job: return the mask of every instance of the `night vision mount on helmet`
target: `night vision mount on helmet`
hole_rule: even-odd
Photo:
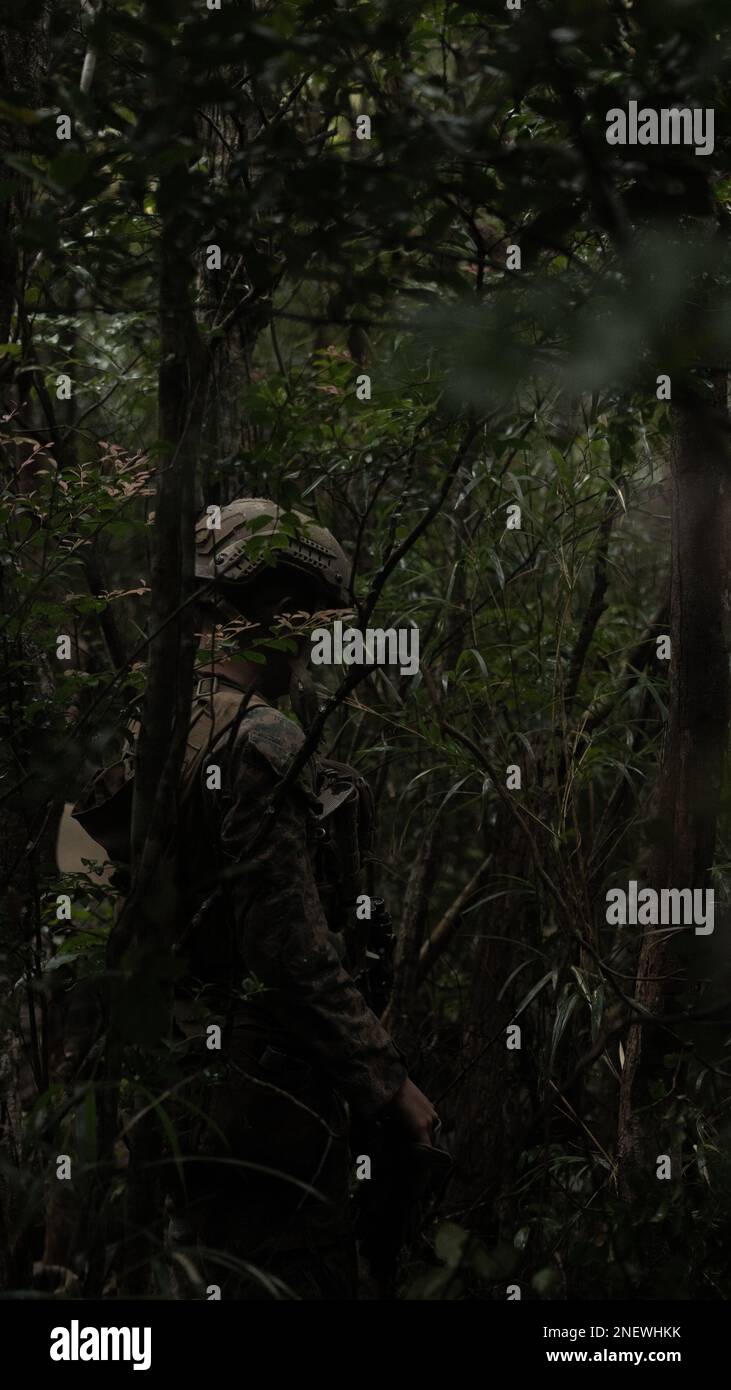
[[[246,554],[251,540],[282,536],[280,518],[287,511],[271,500],[260,498],[240,498],[221,508],[219,529],[211,528],[209,515],[202,517],[196,528],[195,578],[201,582],[234,585],[238,588],[249,588],[264,575],[272,572],[272,557],[277,569],[293,570],[311,582],[333,606],[351,607],[348,589],[350,567],[344,551],[330,532],[299,511],[288,511],[287,515],[296,517],[302,529],[295,535],[286,535],[287,545],[268,554]]]

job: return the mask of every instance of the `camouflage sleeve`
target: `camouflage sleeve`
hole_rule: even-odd
[[[286,794],[269,829],[250,850],[250,846],[260,825],[263,805],[277,785],[277,775],[246,738],[234,748],[231,767],[230,800],[220,832],[223,852],[234,861],[230,877],[238,947],[247,969],[253,972],[271,992],[266,1000],[286,1028],[295,1035],[352,1104],[364,1114],[374,1114],[392,1099],[407,1074],[401,1055],[340,962],[320,903],[308,847],[307,790],[295,784]]]

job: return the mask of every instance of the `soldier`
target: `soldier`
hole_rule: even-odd
[[[283,777],[305,738],[299,726],[277,708],[306,659],[307,638],[298,637],[296,654],[267,647],[264,665],[242,655],[210,657],[200,669],[180,790],[178,844],[180,882],[191,911],[181,944],[187,972],[177,991],[176,1022],[192,1068],[204,1069],[193,1088],[185,1145],[185,1190],[176,1194],[170,1229],[171,1250],[186,1254],[205,1286],[216,1283],[228,1297],[352,1298],[356,1295],[356,1257],[349,1192],[353,1170],[347,1137],[352,1117],[388,1116],[409,1140],[428,1146],[436,1118],[433,1106],[407,1075],[402,1056],[365,1001],[351,974],[362,964],[354,938],[357,870],[369,827],[369,791],[353,769],[311,758],[279,795]],[[330,533],[298,513],[302,528],[285,549],[252,556],[252,537],[264,542],[279,529],[277,504],[261,499],[240,499],[221,509],[221,530],[210,530],[204,517],[196,532],[196,576],[202,585],[203,644],[209,651],[216,623],[244,615],[248,624],[240,646],[251,651],[252,639],[278,633],[287,615],[348,608],[346,555]],[[211,1023],[221,1028],[221,1050],[205,1051]]]

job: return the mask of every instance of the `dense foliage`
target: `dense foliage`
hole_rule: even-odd
[[[671,1181],[622,1175],[637,1136],[618,1115],[628,1029],[644,1013],[634,1001],[641,931],[606,926],[605,890],[647,877],[669,829],[656,800],[674,716],[667,672],[687,659],[681,596],[670,592],[671,537],[720,605],[725,591],[709,560],[715,537],[709,512],[686,538],[671,475],[674,459],[725,468],[729,326],[728,25],[722,0],[526,0],[518,12],[495,0],[472,4],[248,0],[211,10],[196,0],[112,0],[99,6],[13,5],[4,35],[0,340],[2,495],[3,880],[4,1144],[0,1177],[10,1287],[28,1288],[56,1263],[86,1296],[123,1287],[139,1254],[126,1186],[125,1131],[149,1113],[175,1156],[174,1064],[159,1037],[159,1000],[128,958],[130,1031],[122,1050],[105,1048],[104,987],[116,974],[105,951],[121,886],[97,865],[60,875],[53,850],[60,813],[96,768],[116,760],[144,695],[158,558],[168,542],[155,497],[179,438],[196,454],[192,508],[258,494],[316,513],[355,558],[354,595],[371,624],[419,627],[420,674],[368,673],[331,714],[320,747],[366,772],[377,798],[378,834],[368,888],[385,896],[400,930],[389,1021],[449,1130],[457,1170],[440,1207],[403,1259],[402,1297],[503,1299],[509,1283],[529,1297],[728,1297],[727,951],[728,793],[696,791],[688,819],[712,822],[716,933],[694,938],[684,975],[693,985],[655,1002],[640,1093],[624,1092],[652,1153],[673,1155]],[[714,108],[716,149],[607,146],[605,112],[629,101]],[[59,1151],[80,1164],[68,1212],[49,1178]],[[315,669],[318,702],[339,688],[341,672]],[[82,1057],[67,1042],[80,1018],[94,1042]],[[712,867],[707,855],[697,873],[666,881],[694,887]],[[724,750],[728,711],[719,687],[716,714]],[[155,1254],[155,1291],[167,1289],[163,1256]],[[72,897],[71,921],[58,921],[57,896]],[[506,1048],[506,1029],[518,1022],[523,1046]],[[357,116],[370,116],[371,139],[358,139]],[[660,374],[671,377],[672,399],[657,397]],[[655,639],[673,632],[670,663]],[[176,602],[187,597],[184,559]]]

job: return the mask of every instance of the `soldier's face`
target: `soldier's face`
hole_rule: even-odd
[[[248,616],[273,636],[290,638],[297,643],[297,658],[305,654],[309,647],[309,633],[312,626],[314,615],[328,610],[328,601],[324,596],[317,594],[303,585],[298,585],[296,578],[289,577],[285,580],[274,578],[261,586],[257,593],[255,605]]]
[[[310,649],[309,630],[311,626],[310,615],[319,607],[308,596],[297,592],[297,582],[290,577],[285,581],[273,579],[257,589],[255,604],[247,605],[247,618],[258,626],[253,633],[250,629],[243,637],[243,646],[249,645],[253,636],[288,639],[288,651],[269,648],[261,649],[266,658],[266,669],[261,667],[261,676],[268,693],[278,696],[287,694],[293,679],[301,679],[306,670]]]
[[[247,604],[247,618],[258,625],[255,635],[249,629],[244,638],[244,645],[254,635],[278,638],[284,637],[295,644],[294,649],[283,651],[270,648],[266,650],[266,672],[262,669],[262,678],[266,683],[268,692],[279,696],[285,694],[298,684],[306,685],[310,679],[307,670],[311,648],[310,633],[315,626],[329,623],[335,614],[331,599],[299,579],[296,573],[272,577],[257,587],[255,603]]]

